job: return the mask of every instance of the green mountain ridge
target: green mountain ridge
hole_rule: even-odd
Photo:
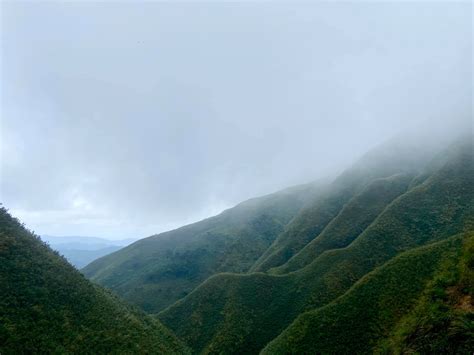
[[[246,201],[216,216],[169,232],[143,239],[114,253],[93,262],[81,271],[92,280],[115,291],[126,300],[152,313],[162,310],[187,294],[209,277],[219,272],[247,272],[278,235],[304,205],[318,195],[322,184],[314,183],[290,188],[270,195]]]
[[[397,174],[419,175],[424,166],[432,157],[436,150],[429,141],[422,145],[415,138],[411,137],[404,139],[397,137],[373,149],[367,153],[352,166],[335,179],[317,201],[300,212],[293,222],[288,227],[286,231],[279,236],[272,245],[252,267],[252,271],[264,271],[281,266],[301,250],[310,242],[316,238],[341,211],[344,206],[374,180],[382,178],[387,178]]]
[[[432,298],[432,284],[438,283],[447,278],[453,278],[450,284],[456,284],[460,278],[459,266],[463,260],[462,250],[463,244],[470,245],[474,242],[474,234],[453,236],[446,240],[404,252],[385,264],[366,275],[342,296],[324,307],[303,313],[282,333],[265,347],[261,354],[312,353],[316,348],[318,353],[356,354],[404,352],[408,349],[400,349],[400,345],[386,340],[404,316],[408,318],[415,312],[414,308],[421,295]],[[450,341],[449,346],[443,349],[448,353],[468,353],[474,346],[471,329],[474,318],[470,312],[465,312],[460,318],[464,317],[471,323],[449,335],[457,341]],[[429,349],[423,349],[423,353],[442,350],[442,347],[433,347]]]
[[[327,305],[346,292],[365,275],[404,251],[445,239],[452,235],[473,229],[473,182],[472,141],[466,140],[451,147],[434,159],[443,162],[440,169],[431,171],[428,176],[410,184],[411,188],[391,202],[375,220],[347,247],[324,251],[304,268],[281,276],[258,273],[243,275],[215,275],[186,297],[159,314],[159,318],[168,326],[197,353],[257,353],[269,342],[280,334],[300,313]],[[429,166],[437,166],[433,161]]]
[[[56,353],[58,354],[71,353],[91,354],[106,353],[134,354],[142,353],[186,354],[189,350],[167,329],[157,320],[126,304],[110,293],[88,281],[76,269],[17,221],[9,215],[5,208],[0,208],[0,353],[5,354]]]
[[[323,230],[318,237],[314,239],[309,243],[300,251],[281,266],[270,270],[270,272],[275,273],[282,274],[300,269],[309,263],[326,250],[343,248],[350,244],[356,237],[362,233],[387,206],[388,204],[407,190],[409,183],[413,180],[413,175],[403,174],[397,174],[386,178],[379,178],[368,184],[361,192],[357,194],[343,207],[339,213]]]
[[[294,187],[269,195],[244,202],[214,217],[169,232],[143,239],[119,251],[96,260],[81,270],[88,278],[112,290],[126,300],[150,313],[158,313],[186,295],[209,277],[217,273],[228,272],[240,273],[266,270],[283,264],[319,234],[342,210],[345,205],[363,191],[366,185],[376,180],[398,175],[414,176],[418,174],[421,166],[433,153],[433,148],[425,142],[420,146],[413,138],[409,142],[397,140],[391,141],[369,152],[331,184],[320,182]],[[369,221],[380,211],[375,208],[370,212]]]
[[[246,201],[214,217],[138,241],[116,252],[96,260],[82,270],[88,280],[2,209],[0,215],[0,283],[7,286],[0,290],[0,353],[49,353],[278,354],[412,354],[471,354],[474,349],[474,184],[473,136],[466,135],[451,144],[395,139],[372,150],[333,181],[302,185]],[[109,288],[125,301],[105,290],[101,286]]]

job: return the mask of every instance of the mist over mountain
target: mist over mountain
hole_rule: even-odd
[[[158,2],[26,2],[2,1],[2,135],[0,192],[3,202],[39,235],[93,235],[117,238],[146,237],[210,217],[242,201],[320,178],[333,177],[369,150],[401,132],[423,130],[425,126],[441,124],[447,129],[472,116],[472,33],[471,4],[467,2],[306,2],[295,5],[289,2],[162,3]]]
[[[433,350],[446,349],[455,353],[468,353],[474,343],[474,338],[470,330],[474,321],[472,297],[473,270],[469,260],[473,258],[471,246],[474,223],[474,167],[472,134],[426,156],[420,150],[404,149],[407,155],[402,155],[392,144],[368,153],[365,158],[343,173],[325,193],[303,208],[254,265],[248,274],[222,273],[208,279],[188,295],[159,313],[159,318],[197,353],[258,353],[264,349],[271,353],[378,353],[377,343],[387,339],[405,317],[426,317],[426,334],[420,333],[413,324],[408,325],[409,330],[397,339],[409,348],[414,337],[424,353],[429,353],[430,346],[417,337],[430,336],[441,344]],[[425,308],[423,314],[409,314],[420,301],[427,292],[439,292],[440,311],[432,314]],[[453,269],[453,276],[443,275],[444,258],[463,269],[462,273]],[[447,243],[435,248],[435,242],[458,241],[451,255]],[[388,353],[395,352],[395,343],[385,342]],[[439,274],[442,279],[433,291],[429,291]],[[381,203],[386,205],[378,213],[370,210]],[[466,244],[465,260],[456,259],[462,250]],[[357,292],[358,284],[374,280]],[[380,191],[375,195],[371,192],[374,183]],[[372,220],[367,224],[365,214],[372,213]],[[406,258],[412,259],[413,265],[404,265]],[[458,304],[462,299],[467,302],[465,309]],[[421,247],[433,245],[431,252]],[[368,296],[377,300],[371,306]],[[384,157],[383,161],[372,160],[375,157]],[[448,295],[456,289],[453,300]],[[387,193],[398,195],[387,199]],[[381,271],[385,265],[388,275]],[[443,324],[445,317],[452,320]],[[340,307],[343,298],[348,300]],[[455,339],[463,339],[459,345]],[[397,155],[386,154],[398,151]]]
[[[138,241],[93,262],[82,270],[88,278],[114,291],[125,300],[154,315],[151,319],[140,313],[131,330],[126,324],[130,319],[126,312],[138,312],[112,298],[101,288],[90,283],[3,210],[0,225],[1,276],[5,285],[0,314],[4,327],[0,329],[0,349],[78,349],[91,341],[97,349],[114,349],[126,353],[136,346],[146,352],[156,348],[165,353],[301,353],[403,353],[408,352],[469,354],[474,347],[474,297],[473,237],[474,229],[474,142],[472,134],[464,133],[447,141],[412,139],[396,138],[370,151],[336,178],[293,187],[265,196],[249,200],[208,219]],[[68,313],[85,311],[76,328],[68,326],[47,336],[29,319],[43,319],[42,324],[49,327],[68,323]],[[81,300],[47,297],[56,288],[64,292],[75,287]],[[85,343],[73,339],[83,339],[81,322],[93,325],[96,335]],[[117,323],[111,328],[100,322],[115,313],[124,314],[126,321]],[[108,306],[83,302],[97,292]],[[151,329],[140,322],[158,322]],[[102,337],[115,337],[109,343]]]
[[[344,1],[140,2],[128,1],[0,2],[0,354],[198,354],[253,355],[314,354],[329,355],[474,354],[474,155],[472,2],[458,1]]]

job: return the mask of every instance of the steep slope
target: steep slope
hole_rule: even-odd
[[[272,273],[281,274],[297,270],[307,265],[323,252],[327,250],[346,247],[373,222],[378,215],[396,198],[405,192],[413,178],[413,175],[403,174],[399,174],[386,178],[376,179],[367,185],[361,192],[357,194],[344,206],[340,212],[324,229],[317,238],[314,239],[282,266],[270,270]]]
[[[355,164],[338,177],[314,202],[301,211],[289,225],[287,229],[274,242],[252,267],[251,271],[264,271],[281,266],[317,237],[342,210],[345,205],[354,198],[370,183],[375,179],[386,178],[396,174],[414,175],[420,172],[421,168],[432,155],[434,149],[428,142],[422,146],[414,138],[406,139],[396,138],[368,152]],[[319,245],[319,252],[326,250]],[[288,268],[297,267],[297,263],[293,264]]]
[[[95,261],[82,270],[86,276],[94,281],[115,291],[126,300],[149,312],[158,312],[183,297],[208,277],[220,272],[246,272],[284,229],[286,225],[307,201],[311,200],[321,188],[318,184],[309,184],[288,189],[266,196],[247,201],[216,216],[179,229],[141,240],[117,252]]]
[[[101,288],[92,284],[62,258],[21,225],[18,221],[10,216],[5,209],[0,208],[0,354],[43,353],[77,353],[86,354],[109,353],[133,354],[138,353],[169,353],[181,354],[189,352],[185,346],[167,329],[157,320],[129,307]]]
[[[229,274],[217,275],[209,279],[186,297],[159,314],[160,319],[197,352],[212,353],[257,353],[270,341],[277,336],[301,313],[311,309],[316,309],[330,303],[346,292],[365,275],[404,251],[445,239],[455,234],[474,229],[473,182],[472,139],[467,139],[451,147],[438,156],[411,186],[408,191],[392,201],[358,237],[346,247],[324,251],[305,267],[294,272],[278,276],[260,273],[244,275]]]
[[[382,353],[419,353],[467,354],[471,354],[474,347],[474,239],[471,233],[468,239],[464,241],[464,249],[460,262],[452,267],[445,267],[428,286],[426,290],[416,305],[392,330],[390,335],[377,344],[376,351]]]
[[[433,294],[433,288],[450,278],[451,285],[458,283],[461,277],[463,262],[467,256],[462,254],[462,236],[456,236],[446,240],[403,253],[381,267],[368,274],[360,280],[345,294],[325,307],[303,313],[281,334],[264,348],[263,354],[313,353],[328,354],[366,354],[376,352],[394,352],[394,347],[386,339],[403,317],[411,315],[419,298],[438,296]],[[451,342],[450,346],[444,349],[448,353],[468,353],[474,347],[474,339],[469,334],[469,326],[458,328],[454,337],[461,342]],[[474,240],[474,234],[464,236],[465,250]],[[461,318],[474,320],[474,313],[465,311]],[[434,346],[430,351],[443,352],[443,347]],[[465,290],[465,296],[472,297],[472,290]],[[441,287],[443,292],[447,287]],[[382,346],[376,344],[386,343]]]

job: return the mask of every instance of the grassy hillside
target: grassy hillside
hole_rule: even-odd
[[[281,234],[252,267],[251,271],[266,271],[284,264],[319,235],[342,210],[345,205],[359,194],[365,187],[376,179],[387,178],[396,174],[404,174],[413,175],[418,173],[429,157],[433,154],[432,148],[428,149],[429,143],[421,147],[419,143],[409,140],[394,139],[372,150],[365,155],[355,164],[338,177],[314,202],[303,209],[288,226],[285,232]],[[306,263],[299,258],[300,262],[292,263],[288,270],[292,269]],[[358,221],[361,228],[365,221]],[[376,207],[371,213],[377,213]]]
[[[403,253],[381,267],[368,274],[359,281],[345,294],[328,305],[313,311],[303,313],[280,335],[264,348],[263,354],[313,353],[328,354],[366,354],[376,352],[394,353],[394,346],[385,340],[404,316],[412,317],[416,303],[420,296],[438,299],[440,296],[433,293],[433,289],[437,288],[444,293],[447,287],[438,285],[449,279],[454,285],[460,278],[462,261],[462,236],[456,236],[443,241]],[[455,339],[464,341],[457,343],[452,343],[448,350],[468,354],[473,345],[474,338],[469,338],[469,327],[473,327],[474,313],[465,312],[466,322],[472,322],[456,329]],[[474,234],[464,236],[464,242],[467,246],[474,241]],[[443,347],[432,344],[431,351],[425,353],[442,352]],[[472,290],[466,290],[466,296],[472,295]],[[377,347],[377,343],[385,341],[385,345]]]
[[[132,354],[141,353],[158,353],[183,354],[188,352],[185,346],[167,329],[158,321],[128,306],[101,288],[94,285],[86,279],[60,256],[8,214],[5,208],[0,208],[0,354],[55,353],[76,353],[87,354],[110,353]]]
[[[471,354],[474,347],[474,239],[472,234],[464,240],[463,253],[457,266],[447,262],[443,269],[428,286],[420,299],[412,310],[401,319],[392,330],[387,338],[382,339],[375,348],[376,353],[420,353],[467,354]]]
[[[424,151],[401,158],[387,147],[366,157],[343,174],[330,186],[304,185],[243,203],[212,218],[137,242],[88,266],[83,271],[96,281],[114,289],[126,299],[151,312],[161,310],[158,320],[142,313],[87,280],[61,257],[49,248],[1,208],[0,217],[0,353],[260,353],[388,353],[469,353],[474,345],[473,289],[474,285],[474,180],[473,143],[470,137],[449,147],[428,161]]]
[[[318,236],[309,243],[298,253],[291,258],[288,262],[281,266],[270,270],[273,273],[282,274],[300,269],[308,264],[325,251],[328,250],[346,247],[373,222],[376,217],[396,198],[405,192],[413,177],[412,175],[404,174],[398,174],[387,178],[376,179],[367,185],[361,192],[357,194],[344,206],[340,212],[327,226]]]
[[[236,206],[215,217],[165,233],[141,240],[117,252],[95,261],[82,270],[85,275],[94,281],[115,291],[126,300],[149,312],[158,312],[186,295],[207,278],[218,272],[246,272],[272,243],[303,205],[317,194],[320,188],[318,184],[309,184],[288,189],[263,197],[250,200]]]
[[[327,250],[302,269],[283,275],[256,273],[245,275],[225,274],[212,277],[186,297],[161,313],[159,318],[197,352],[223,353],[257,353],[270,341],[280,334],[301,313],[327,305],[348,291],[358,280],[404,251],[445,239],[453,235],[474,229],[473,183],[474,177],[471,140],[467,140],[448,149],[435,159],[436,163],[428,166],[436,166],[407,191],[390,203],[356,239],[345,248]],[[340,221],[342,231],[346,221]]]

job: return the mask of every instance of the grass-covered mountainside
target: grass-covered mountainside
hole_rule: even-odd
[[[279,273],[294,270],[302,266],[316,254],[325,250],[347,245],[373,221],[391,201],[406,191],[414,176],[418,176],[421,168],[433,151],[429,144],[421,145],[394,140],[370,152],[330,184],[315,183],[291,188],[277,193],[247,201],[212,218],[168,232],[141,240],[115,253],[94,261],[82,270],[88,278],[114,291],[123,298],[148,312],[157,313],[185,296],[212,275],[224,272],[244,273],[250,271],[266,271],[272,268],[272,272]],[[301,257],[292,258],[296,254],[324,230],[326,235],[320,238],[318,243],[305,249]],[[283,266],[291,258],[293,263]],[[332,221],[331,230],[326,228]],[[281,270],[274,268],[280,266]]]
[[[474,317],[470,296],[474,291],[468,281],[472,276],[467,264],[473,262],[472,248],[474,241],[474,233],[450,237],[446,240],[411,250],[401,254],[382,266],[367,274],[342,296],[324,307],[303,313],[281,334],[264,348],[263,354],[310,353],[335,353],[339,354],[398,353],[436,353],[469,353],[474,347],[474,339],[473,335]]]
[[[474,240],[472,232],[464,236],[462,253],[457,264],[455,259],[451,260],[447,259],[433,280],[429,282],[422,295],[413,308],[396,324],[387,337],[381,340],[376,346],[376,350],[382,353],[409,353],[432,354],[436,353],[451,354],[471,354],[474,347]]]
[[[304,247],[301,251],[291,258],[284,265],[270,270],[273,272],[281,274],[300,269],[309,263],[326,250],[342,248],[347,246],[372,223],[379,214],[396,198],[406,191],[410,182],[413,178],[413,174],[400,173],[389,177],[376,179],[369,183],[358,193],[354,195],[340,211],[336,217],[325,227],[319,235]]]
[[[184,296],[209,277],[219,272],[247,272],[307,201],[311,201],[320,192],[320,184],[310,184],[291,188],[266,196],[246,201],[212,218],[168,232],[141,240],[119,251],[95,261],[82,270],[85,275],[94,281],[113,290],[126,300],[149,312],[157,312],[165,308]]]
[[[470,256],[462,257],[461,244],[466,244],[474,228],[474,173],[472,137],[469,136],[435,154],[408,147],[397,149],[392,145],[371,153],[340,177],[311,203],[300,211],[251,269],[266,271],[243,274],[221,274],[213,276],[188,295],[159,314],[160,319],[197,353],[257,353],[266,347],[269,353],[341,353],[394,352],[398,349],[428,349],[426,339],[436,339],[440,348],[456,339],[464,339],[458,349],[462,354],[472,339],[472,288],[464,287],[465,280],[456,285],[456,275],[451,278],[456,291],[449,284],[440,292],[435,281],[444,278],[443,272],[466,265],[465,271],[473,267]],[[449,299],[440,301],[439,309],[432,309],[428,300],[431,291],[445,293]],[[472,273],[462,271],[460,278],[472,279]],[[453,335],[444,335],[441,329],[447,329]],[[472,253],[472,248],[464,248],[466,254]],[[467,313],[458,315],[460,307]],[[401,299],[391,305],[397,295]]]
[[[423,166],[433,153],[434,148],[429,145],[421,145],[411,139],[403,140],[396,138],[369,152],[332,182],[314,202],[301,211],[284,232],[275,241],[252,267],[252,271],[266,271],[284,264],[317,236],[341,213],[354,214],[358,219],[356,228],[363,230],[390,200],[396,197],[396,193],[401,193],[400,186],[396,187],[385,196],[378,196],[376,192],[364,191],[364,189],[377,189],[377,179],[392,179],[397,180],[396,176],[401,174],[411,176],[419,174]],[[365,212],[359,211],[343,210],[346,204],[353,204],[349,208],[353,210],[359,202],[355,201],[359,197],[364,204]],[[378,207],[365,205],[367,202],[379,204]],[[348,234],[337,238],[352,238]],[[368,213],[370,216],[361,216],[360,213]],[[357,229],[345,233],[357,233]],[[380,201],[371,200],[371,195]],[[361,193],[366,193],[363,197],[357,196]],[[326,250],[320,245],[320,252]],[[297,266],[289,266],[289,270]],[[387,180],[386,185],[391,184]],[[370,184],[376,185],[370,188]],[[383,181],[380,185],[384,185]]]
[[[88,278],[115,291],[125,300],[159,316],[148,316],[86,279],[62,258],[10,216],[4,208],[0,212],[0,353],[120,353],[289,354],[382,354],[429,353],[472,354],[474,347],[474,184],[473,138],[469,135],[446,146],[408,140],[395,140],[371,151],[331,183],[303,185],[244,202],[216,216],[191,225],[144,239],[90,264],[83,271]]]
[[[51,249],[15,219],[11,217],[5,209],[1,207],[0,212],[0,354],[76,353],[81,354],[106,354],[110,353],[131,354],[147,353],[184,354],[189,351],[176,337],[157,320],[127,305],[108,292],[90,282],[63,258]]]

